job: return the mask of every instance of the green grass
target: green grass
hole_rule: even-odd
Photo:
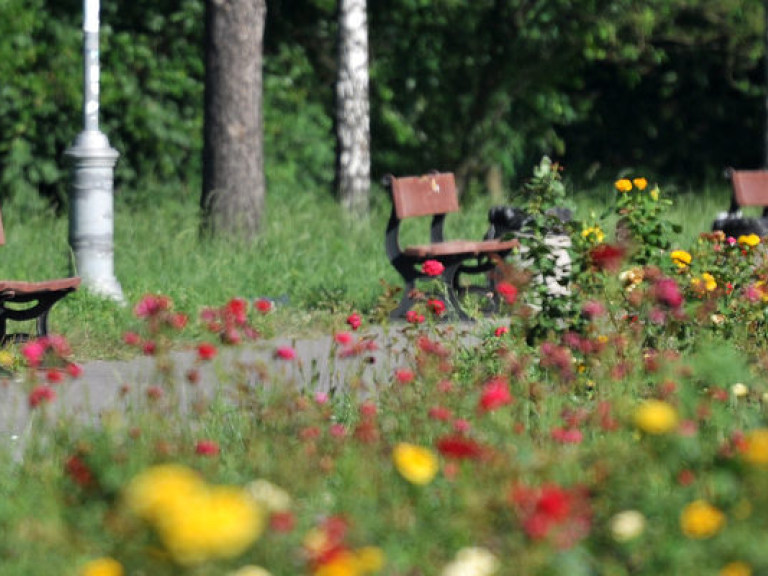
[[[177,202],[165,200],[152,208],[126,206],[117,198],[115,228],[115,271],[129,306],[121,307],[80,290],[57,305],[51,315],[52,330],[69,337],[79,357],[106,357],[120,353],[120,335],[133,325],[131,306],[146,293],[162,293],[174,299],[176,309],[194,316],[205,306],[219,306],[235,295],[251,299],[264,296],[280,300],[286,330],[306,331],[322,325],[328,313],[355,309],[368,314],[375,306],[385,284],[399,287],[399,278],[387,261],[382,243],[389,212],[389,202],[382,190],[374,189],[370,217],[363,219],[348,219],[330,195],[300,191],[275,190],[268,195],[262,235],[252,243],[200,240],[198,233],[198,202],[193,190],[180,191]],[[0,279],[39,280],[68,275],[73,259],[67,241],[67,219],[48,212],[23,213],[13,205],[2,206],[7,242],[0,253]],[[670,218],[681,225],[680,246],[690,245],[700,232],[708,230],[714,215],[729,205],[726,188],[714,186],[705,190],[671,191],[676,204]],[[477,197],[462,207],[461,213],[448,216],[446,233],[449,238],[481,238],[487,229],[487,211],[493,201]],[[611,183],[590,191],[570,192],[577,219],[589,220],[611,209],[614,192]],[[405,241],[424,241],[427,230],[425,222],[404,225]]]

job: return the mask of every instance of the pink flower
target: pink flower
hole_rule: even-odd
[[[64,381],[64,372],[58,369],[53,368],[48,370],[46,374],[46,378],[49,383],[54,384],[58,384]]]
[[[164,392],[162,388],[158,386],[149,386],[146,390],[146,394],[148,399],[153,400],[158,400],[164,397]]]
[[[470,431],[471,425],[469,421],[465,419],[456,419],[453,423],[453,428],[455,432],[460,433],[466,433]]]
[[[220,449],[219,445],[215,441],[209,440],[201,440],[197,442],[195,449],[195,454],[203,456],[215,456],[220,453]]]
[[[413,381],[415,377],[415,375],[412,370],[404,368],[395,370],[395,376],[397,381],[401,384],[405,384],[409,383]]]
[[[552,429],[551,434],[552,439],[563,444],[580,444],[583,439],[583,433],[577,428],[562,428],[559,427]]]
[[[496,290],[501,297],[502,297],[507,304],[512,305],[516,301],[518,293],[518,289],[513,285],[507,282],[499,282],[496,286]]]
[[[451,410],[445,407],[440,406],[436,406],[431,408],[428,412],[429,418],[440,421],[447,421],[451,420],[452,416]]]
[[[161,295],[145,295],[134,308],[134,314],[140,318],[155,316],[159,313],[170,309],[172,305],[172,301],[169,297]]]
[[[271,301],[265,298],[259,298],[254,304],[254,306],[258,312],[262,314],[266,314],[272,311],[273,305]]]
[[[329,400],[329,395],[325,392],[317,392],[314,398],[316,403],[322,405],[326,404]]]
[[[428,276],[434,277],[439,276],[442,274],[445,268],[443,264],[436,260],[426,260],[422,266],[422,272]]]
[[[357,313],[353,313],[347,317],[346,322],[351,328],[353,331],[358,329],[362,322],[361,316]]]
[[[346,437],[347,433],[345,426],[341,424],[335,423],[330,426],[329,431],[330,435],[335,438],[342,438]]]
[[[587,318],[592,319],[598,318],[604,315],[606,311],[605,307],[600,301],[591,300],[583,304],[582,312]]]
[[[683,297],[676,281],[671,278],[662,278],[657,281],[654,287],[654,296],[658,302],[674,309],[680,307],[683,303]]]
[[[45,348],[44,344],[37,340],[26,343],[22,348],[21,351],[29,366],[35,367],[39,366],[45,353]]]
[[[290,346],[281,346],[276,349],[275,354],[277,358],[290,361],[296,359],[296,353],[295,349]]]
[[[479,409],[485,412],[492,411],[509,404],[512,403],[513,399],[507,382],[502,377],[495,377],[488,381],[483,387],[479,403]]]
[[[202,361],[209,361],[216,357],[217,353],[217,349],[214,345],[210,343],[206,342],[199,344],[197,349],[198,355],[198,359]]]
[[[50,386],[44,385],[39,385],[33,388],[28,397],[28,403],[30,408],[35,408],[44,403],[52,402],[56,397],[56,393]]]
[[[509,333],[509,328],[505,326],[500,326],[495,329],[494,334],[496,337],[500,337],[508,333]]]
[[[143,353],[146,355],[150,356],[155,354],[156,352],[156,343],[152,341],[148,341],[143,344],[142,349]]]
[[[126,332],[123,336],[123,342],[131,346],[138,346],[141,342],[141,337],[137,333],[133,332]]]

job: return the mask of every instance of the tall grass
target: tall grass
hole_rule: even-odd
[[[383,242],[390,207],[385,192],[376,188],[372,194],[372,208],[368,218],[352,219],[345,216],[331,195],[312,191],[275,190],[268,196],[262,234],[252,243],[200,239],[198,232],[198,205],[193,191],[180,191],[177,201],[168,201],[169,194],[158,195],[165,200],[153,206],[130,206],[117,199],[115,229],[115,271],[129,305],[147,293],[164,293],[173,299],[178,310],[194,315],[205,306],[217,305],[234,296],[274,298],[292,319],[296,330],[309,330],[309,318],[320,321],[324,312],[353,309],[370,313],[382,292],[382,283],[397,286],[400,280],[386,259]],[[2,207],[7,243],[0,253],[0,279],[40,280],[69,274],[73,260],[67,241],[67,215],[57,216],[51,211],[25,212],[10,202]],[[105,356],[117,354],[121,334],[132,321],[131,308],[97,298],[81,290],[57,304],[51,316],[52,329],[67,336],[83,356]],[[680,246],[690,245],[701,231],[708,230],[716,213],[728,206],[728,191],[720,185],[700,190],[674,191],[675,206],[669,218],[681,225]],[[487,229],[487,211],[493,202],[487,197],[474,197],[464,204],[461,213],[448,216],[446,234],[452,238],[481,238]],[[599,217],[613,206],[614,192],[611,182],[590,190],[571,190],[570,196],[576,219],[589,220]],[[415,223],[404,231],[406,240],[424,241],[427,223]]]

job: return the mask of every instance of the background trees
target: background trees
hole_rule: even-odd
[[[545,152],[564,162],[571,178],[612,177],[626,166],[690,184],[719,174],[724,166],[757,167],[763,163],[764,103],[764,26],[761,0],[368,0],[373,181],[386,172],[402,174],[437,168],[458,171],[469,190],[482,189],[487,176],[507,188]],[[116,168],[117,188],[127,202],[151,202],[164,193],[197,196],[202,176],[203,70],[203,0],[136,0],[130,3],[105,2],[102,11],[102,126],[122,156]],[[66,175],[61,156],[79,127],[79,38],[80,0],[0,0],[0,182],[2,197],[33,203],[40,196],[66,202]],[[337,0],[271,0],[265,29],[264,104],[265,173],[271,194],[333,193]]]

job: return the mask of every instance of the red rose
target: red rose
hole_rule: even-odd
[[[442,274],[445,268],[439,261],[435,260],[426,260],[422,266],[422,272],[428,276],[434,277],[439,276]]]

